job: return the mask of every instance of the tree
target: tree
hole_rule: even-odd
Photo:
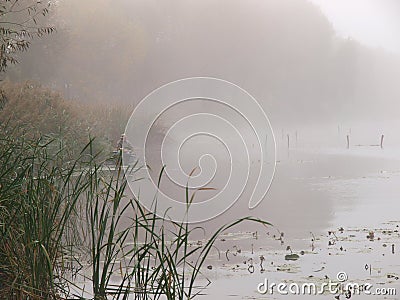
[[[55,31],[54,27],[40,25],[40,19],[48,15],[51,2],[49,1],[33,0],[0,0],[0,73],[4,72],[9,64],[14,64],[18,62],[16,55],[19,52],[26,51],[30,45],[30,40],[36,37],[41,37],[50,34]]]

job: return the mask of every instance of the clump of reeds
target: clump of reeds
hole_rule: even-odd
[[[163,297],[169,299],[191,299],[199,293],[196,282],[204,263],[220,233],[245,220],[268,224],[257,219],[244,218],[220,228],[202,246],[191,242],[193,230],[183,217],[182,223],[167,221],[142,207],[138,199],[128,196],[126,182],[123,175],[123,168],[120,158],[113,168],[107,169],[105,163],[97,159],[100,154],[93,149],[93,140],[89,141],[76,158],[66,155],[64,146],[56,141],[40,138],[32,139],[24,136],[24,131],[2,123],[0,130],[0,299],[61,299],[156,299]]]

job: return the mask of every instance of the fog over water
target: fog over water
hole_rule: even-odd
[[[251,236],[246,239],[224,237],[217,246],[223,251],[241,248],[244,259],[254,258],[254,263],[262,254],[269,258],[270,274],[278,278],[293,275],[295,279],[311,274],[317,278],[316,270],[322,266],[332,273],[354,264],[355,276],[364,276],[364,252],[369,250],[364,231],[381,229],[384,224],[400,225],[398,211],[400,164],[400,84],[399,7],[397,1],[245,0],[66,0],[54,2],[48,23],[57,27],[57,33],[33,42],[29,51],[20,55],[20,64],[11,67],[6,75],[13,80],[33,79],[58,90],[72,102],[110,105],[130,110],[149,94],[165,84],[189,77],[204,77],[217,78],[233,83],[254,97],[267,116],[271,126],[263,118],[261,108],[257,113],[243,114],[251,106],[248,98],[239,104],[245,109],[238,111],[220,100],[195,94],[192,99],[165,108],[161,101],[147,106],[146,110],[132,120],[133,126],[160,112],[148,128],[127,126],[126,137],[136,155],[143,154],[151,180],[157,184],[161,170],[165,167],[160,183],[160,191],[180,202],[185,202],[186,181],[195,204],[206,201],[225,189],[232,193],[245,183],[245,187],[236,202],[230,202],[234,195],[224,198],[232,205],[227,212],[201,223],[209,232],[225,223],[250,214],[268,221],[275,225],[267,230],[248,223],[234,230]],[[210,276],[223,283],[231,279],[237,281],[237,298],[243,299],[254,291],[258,281],[240,274],[249,275],[240,255],[228,262],[221,254],[211,258]],[[326,249],[324,233],[344,226],[349,241],[357,236],[357,247],[350,243],[347,257],[338,247]],[[288,246],[307,253],[293,269],[281,274],[273,263],[280,259],[280,267],[288,267],[284,259]],[[393,255],[388,261],[377,249],[367,262],[400,272]],[[256,208],[249,210],[249,200],[260,181],[269,192]],[[209,298],[229,294],[229,284],[216,284]],[[275,172],[272,183],[257,177],[263,167]],[[235,269],[236,264],[243,266],[238,277],[224,271]],[[145,137],[145,149],[141,148],[135,130]],[[205,89],[201,92],[224,95],[220,89]],[[261,123],[261,135],[256,136],[252,125]],[[145,187],[133,177],[126,177],[140,188]],[[373,279],[378,281],[387,277],[383,272]],[[286,244],[274,236],[283,234]],[[190,182],[203,183],[194,188]],[[195,238],[203,238],[203,232],[199,232]],[[399,240],[388,240],[386,246]],[[341,256],[330,256],[336,250]],[[256,279],[263,280],[261,271]],[[321,259],[317,266],[314,257]],[[229,122],[222,126],[221,119]]]
[[[346,16],[357,8],[357,0],[348,6],[341,2],[330,6],[319,1],[293,0],[186,1],[157,0],[113,1],[107,0],[71,1],[59,1],[54,5],[49,23],[57,27],[57,33],[32,44],[31,51],[21,54],[21,63],[10,70],[8,76],[13,79],[35,79],[61,91],[73,101],[127,106],[130,109],[152,91],[169,82],[188,77],[201,76],[220,78],[232,82],[249,92],[261,105],[271,122],[277,144],[277,161],[294,160],[287,152],[287,138],[292,149],[317,149],[319,155],[329,148],[346,149],[346,135],[349,135],[351,146],[379,144],[383,133],[386,153],[400,144],[400,135],[397,131],[400,93],[400,61],[398,53],[385,46],[394,32],[392,18],[384,18],[389,6],[381,4],[387,10],[378,10],[374,15],[368,5],[360,9],[352,24],[345,16],[339,20],[336,13],[341,7]],[[197,113],[214,113],[230,120],[243,131],[247,131],[244,120],[226,107],[207,101],[194,101],[170,108],[161,115],[150,130],[147,163],[152,166],[155,178],[162,165],[159,153],[164,133],[176,122],[186,116]],[[186,164],[184,168],[187,175],[197,165],[200,154],[213,152],[216,157],[228,154],[219,143],[206,137],[197,137],[188,141],[181,154]],[[387,20],[387,37],[381,44],[368,42],[362,34],[371,30],[371,39],[378,32],[385,32],[380,24],[371,21],[365,32],[360,29],[371,14],[378,20]],[[180,143],[185,134],[176,132],[168,138]],[[226,179],[229,173],[224,166],[216,174]],[[251,160],[256,167],[258,160],[256,146]],[[285,168],[277,163],[277,178]],[[279,184],[278,179],[271,191],[272,195]],[[226,157],[219,163],[220,167],[227,163]]]
[[[341,2],[326,4],[319,1],[293,0],[186,1],[157,0],[113,1],[107,0],[71,1],[58,1],[54,6],[49,22],[57,27],[57,33],[32,43],[31,51],[21,54],[20,63],[9,70],[8,76],[13,79],[34,79],[60,90],[73,101],[122,105],[131,108],[152,91],[166,83],[183,78],[197,76],[215,77],[230,81],[249,92],[260,103],[271,122],[277,144],[277,170],[277,177],[271,190],[271,198],[275,197],[282,173],[287,174],[281,188],[282,193],[288,185],[299,196],[306,187],[285,181],[293,177],[283,161],[297,161],[287,153],[287,140],[289,135],[291,150],[309,148],[321,155],[327,149],[346,149],[346,136],[349,135],[351,146],[379,144],[383,133],[386,155],[400,144],[398,129],[400,61],[398,54],[385,46],[394,31],[393,18],[384,18],[386,12],[395,10],[384,4],[374,15],[370,1],[351,22],[344,17],[339,20],[337,12],[342,10],[344,15],[354,12],[359,5],[355,1],[348,5]],[[248,137],[244,119],[225,106],[209,101],[198,100],[171,107],[160,116],[150,131],[147,152],[148,164],[153,167],[155,179],[162,166],[160,152],[163,134],[176,122],[188,115],[198,113],[212,113],[228,119]],[[208,137],[197,136],[186,143],[181,154],[186,175],[197,166],[199,157],[206,152],[220,159],[214,183],[215,187],[229,178],[227,152],[221,143]],[[386,31],[375,21],[386,19],[388,35],[382,44],[369,42],[362,35],[371,31],[371,40],[376,33]],[[254,139],[249,145],[252,167],[257,166],[258,152]],[[187,132],[176,131],[169,139],[181,143]],[[376,17],[363,32],[362,26],[371,15]],[[277,195],[278,199],[288,199],[293,195]],[[342,169],[345,174],[350,166],[345,164]],[[247,116],[253,123],[256,116]],[[324,173],[322,167],[318,167],[318,173]],[[172,194],[182,192],[170,190]]]

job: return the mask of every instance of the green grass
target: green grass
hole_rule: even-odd
[[[115,171],[111,172],[105,169],[105,163],[98,159],[102,155],[93,149],[93,140],[89,141],[76,158],[69,156],[62,144],[55,140],[26,138],[23,131],[3,123],[0,131],[0,298],[18,300],[65,299],[193,299],[202,291],[197,288],[198,277],[202,274],[203,266],[218,236],[223,232],[244,221],[250,221],[268,225],[268,223],[251,217],[243,218],[219,228],[202,246],[191,242],[196,227],[191,227],[183,218],[181,222],[167,221],[142,207],[138,199],[127,196],[127,184],[124,178],[121,160],[117,160]],[[187,188],[186,199],[190,210],[190,196]],[[78,284],[84,277],[86,285]],[[156,199],[152,209],[156,210]]]

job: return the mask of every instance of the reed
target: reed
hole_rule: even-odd
[[[124,172],[135,172],[135,165],[124,171],[120,157],[112,168],[108,169],[101,152],[96,152],[91,138],[76,157],[72,157],[60,141],[41,137],[34,139],[26,135],[23,129],[2,122],[0,130],[0,298],[13,300],[70,299],[193,299],[202,291],[197,287],[198,278],[202,273],[204,263],[219,235],[223,232],[244,221],[250,221],[265,225],[270,225],[262,220],[246,217],[221,227],[202,245],[193,244],[193,232],[200,228],[190,226],[184,216],[181,222],[168,221],[168,215],[162,217],[143,208],[138,199],[128,193]],[[185,197],[189,211],[192,199],[187,188]],[[152,211],[157,211],[157,198]]]

